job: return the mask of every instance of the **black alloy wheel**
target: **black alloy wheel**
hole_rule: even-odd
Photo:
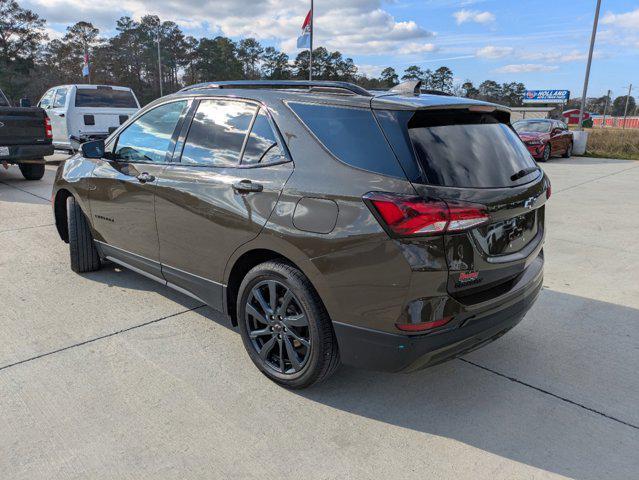
[[[280,374],[290,374],[298,372],[303,368],[308,359],[311,347],[308,319],[299,301],[288,287],[274,279],[268,279],[260,282],[253,287],[246,302],[245,315],[246,328],[253,347],[257,352],[265,367],[269,368]]]
[[[255,266],[246,275],[239,286],[236,307],[237,321],[244,345],[252,361],[263,374],[280,385],[293,389],[305,388],[328,378],[337,369],[340,360],[338,346],[331,320],[317,292],[309,280],[299,269],[283,260],[272,260]]]

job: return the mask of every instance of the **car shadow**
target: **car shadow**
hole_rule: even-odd
[[[86,279],[104,284],[110,287],[115,287],[134,290],[155,292],[180,305],[186,310],[194,309],[199,315],[224,327],[231,330],[235,330],[231,323],[229,317],[207,306],[202,302],[151,279],[109,261],[105,262],[100,270],[94,272],[84,273],[81,275]]]
[[[540,300],[540,308],[534,308],[519,326],[497,341],[469,355],[432,368],[409,374],[388,374],[364,371],[344,367],[325,383],[296,393],[312,401],[356,415],[430,435],[449,438],[488,452],[550,472],[581,479],[630,478],[639,467],[636,453],[639,437],[637,423],[629,426],[586,409],[591,408],[604,414],[627,415],[622,421],[635,421],[631,416],[639,396],[637,339],[639,334],[639,310],[546,290]],[[611,379],[590,378],[588,365],[595,361],[585,349],[566,345],[568,361],[545,351],[542,344],[521,346],[535,340],[533,331],[541,328],[548,311],[555,311],[554,323],[582,323],[587,335],[602,333],[590,327],[601,322],[616,323],[620,338],[632,335],[635,353],[617,357],[609,351],[621,346],[612,337],[608,341],[609,358],[619,363],[604,367],[617,374]],[[596,315],[563,319],[559,307],[571,303],[577,312],[585,306]],[[560,331],[558,340],[548,346],[553,349],[571,341],[569,332]],[[611,412],[609,407],[617,401],[624,401],[626,413]],[[548,394],[567,395],[572,403]],[[598,398],[607,394],[608,405],[602,405]],[[575,388],[562,388],[565,382],[574,382]],[[625,365],[630,357],[632,365]]]

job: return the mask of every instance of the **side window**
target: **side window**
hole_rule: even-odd
[[[130,125],[119,136],[113,153],[114,159],[135,162],[162,163],[166,162],[166,158],[173,134],[177,125],[187,106],[187,101],[178,101],[159,106],[147,112],[141,116]]]
[[[236,166],[239,162],[240,154],[248,129],[257,109],[254,105],[239,101],[217,100],[202,100],[199,105],[186,138],[181,158],[181,163],[187,165],[221,167]]]
[[[292,102],[287,104],[317,138],[333,155],[346,164],[372,172],[400,178],[406,178],[394,154],[390,148],[370,109],[339,107]]]
[[[39,107],[46,109],[51,107],[53,94],[54,94],[54,90],[49,90],[44,94],[39,103]]]
[[[277,138],[269,122],[266,112],[261,108],[256,117],[246,144],[241,163],[243,165],[263,165],[283,161],[285,158],[277,142]]]
[[[61,108],[65,106],[66,104],[67,93],[67,89],[65,88],[60,88],[62,89],[57,89],[55,93],[55,98],[53,102],[53,108]]]

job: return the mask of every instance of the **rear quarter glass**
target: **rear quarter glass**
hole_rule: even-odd
[[[372,111],[368,109],[291,102],[287,102],[289,107],[332,155],[348,165],[376,173],[403,179],[407,178],[403,171],[377,123]]]

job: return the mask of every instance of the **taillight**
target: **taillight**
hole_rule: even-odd
[[[489,217],[483,206],[474,204],[439,200],[427,200],[420,197],[386,193],[370,192],[363,197],[365,202],[380,221],[394,234],[400,236],[442,234],[446,232],[457,232],[478,226],[488,221]]]
[[[45,131],[45,135],[46,139],[53,139],[51,122],[48,116],[45,113],[44,121]]]

